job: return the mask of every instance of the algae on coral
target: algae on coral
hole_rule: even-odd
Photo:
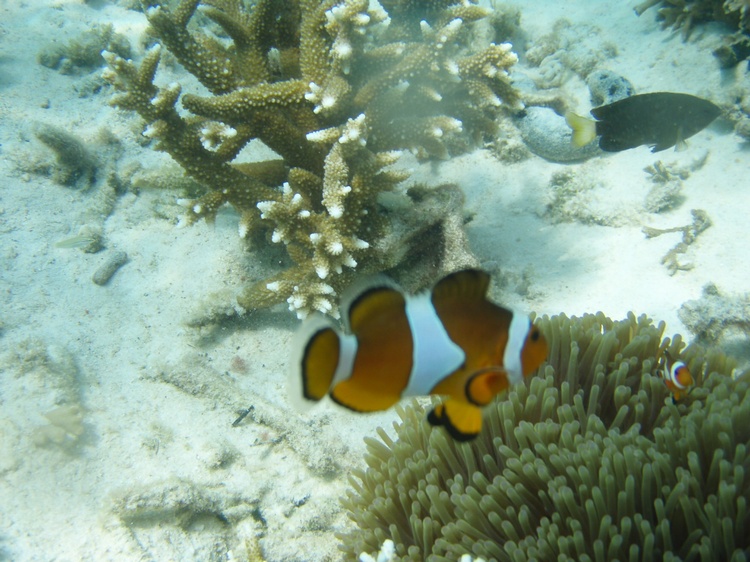
[[[249,288],[242,299],[244,308],[253,309],[285,301],[301,317],[314,310],[337,315],[335,295],[348,283],[355,266],[360,274],[392,266],[391,256],[383,253],[381,241],[392,233],[391,223],[382,214],[378,196],[395,189],[409,174],[391,168],[401,150],[408,149],[425,158],[445,158],[495,131],[495,117],[518,107],[518,96],[506,72],[518,60],[508,44],[490,44],[478,50],[471,45],[472,25],[489,13],[472,3],[391,1],[383,4],[358,0],[299,0],[283,3],[261,0],[249,6],[237,0],[182,0],[173,10],[154,0],[143,0],[143,7],[157,41],[138,66],[111,53],[104,55],[111,69],[105,74],[119,92],[113,99],[114,106],[137,112],[147,123],[144,134],[155,141],[155,149],[168,152],[189,176],[206,187],[206,193],[188,203],[187,222],[213,219],[221,206],[229,202],[240,214],[240,235],[251,240],[268,233],[272,242],[284,245],[294,265],[281,274]],[[179,84],[160,87],[153,82],[164,48],[207,88],[211,95],[183,94]],[[260,173],[257,165],[239,164],[239,154],[251,139],[258,139],[282,158],[281,175],[273,178]],[[199,3],[203,13],[216,24],[219,36],[193,22]],[[185,116],[176,109],[178,100],[191,115]]]

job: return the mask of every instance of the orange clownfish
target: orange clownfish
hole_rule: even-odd
[[[499,306],[489,301],[486,296],[490,280],[488,273],[477,270],[462,270],[444,277],[429,291],[409,296],[390,282],[370,285],[350,299],[348,306],[342,307],[347,330],[339,330],[329,318],[317,317],[306,321],[295,337],[295,348],[290,373],[290,390],[301,387],[301,395],[307,402],[317,402],[328,394],[337,403],[356,412],[370,412],[388,409],[406,396],[444,395],[449,398],[429,412],[428,421],[433,425],[443,425],[454,439],[465,441],[475,438],[482,428],[482,407],[488,405],[494,397],[536,370],[546,360],[548,348],[545,338],[528,317]]]
[[[665,350],[664,354],[665,358],[663,368],[656,371],[661,375],[664,380],[665,384],[672,394],[672,398],[675,403],[686,397],[690,389],[694,383],[692,376],[686,364],[681,361],[674,361],[670,354]]]

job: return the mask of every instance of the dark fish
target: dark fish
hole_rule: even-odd
[[[582,146],[594,140],[595,136],[600,136],[599,145],[603,151],[616,152],[648,144],[653,152],[658,152],[674,146],[681,147],[686,139],[702,130],[721,114],[721,109],[710,101],[691,95],[679,93],[658,92],[631,96],[607,105],[594,108],[590,112],[598,121],[594,121],[569,112],[566,116],[566,120],[573,130],[573,143]]]

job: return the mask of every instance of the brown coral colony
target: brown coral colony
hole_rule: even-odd
[[[221,206],[229,202],[240,214],[239,235],[250,238],[267,231],[273,243],[284,243],[294,266],[245,290],[238,300],[248,310],[285,301],[301,317],[316,310],[336,315],[335,296],[348,282],[353,268],[365,273],[382,269],[387,261],[378,243],[390,226],[378,207],[378,194],[394,189],[408,174],[388,168],[405,148],[424,158],[445,158],[492,131],[498,111],[519,104],[506,72],[517,60],[509,44],[491,44],[478,52],[470,47],[471,26],[488,12],[469,2],[458,3],[435,0],[429,2],[348,0],[258,1],[247,7],[239,0],[182,0],[173,10],[154,0],[143,0],[143,8],[158,43],[148,50],[139,65],[107,52],[108,79],[118,91],[112,104],[138,113],[147,123],[144,133],[181,165],[187,174],[207,188],[206,194],[188,203],[187,223],[213,219]],[[155,86],[154,78],[165,47],[212,95],[182,94],[181,85]],[[255,138],[279,154],[279,161],[237,163],[239,152]],[[213,22],[197,25],[204,15]],[[188,114],[177,110],[178,100]]]

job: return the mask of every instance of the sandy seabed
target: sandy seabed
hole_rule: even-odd
[[[190,323],[214,302],[225,301],[240,287],[275,270],[276,252],[247,251],[237,235],[237,217],[227,208],[214,224],[176,228],[179,207],[170,193],[144,189],[115,196],[97,189],[75,190],[56,184],[48,173],[53,155],[35,136],[40,127],[53,126],[71,132],[94,149],[106,172],[138,164],[146,171],[172,166],[168,157],[142,146],[137,118],[108,106],[109,90],[95,88],[97,72],[67,75],[38,64],[37,55],[52,43],[65,43],[95,25],[112,24],[136,49],[146,24],[143,15],[114,4],[31,0],[0,3],[0,170],[0,560],[186,560],[251,559],[261,551],[266,560],[339,560],[334,532],[349,525],[338,504],[349,471],[363,466],[364,436],[373,436],[376,426],[391,427],[395,412],[360,417],[326,404],[300,415],[289,408],[284,381],[291,336],[299,321],[282,307],[200,328]],[[573,164],[554,164],[536,156],[515,163],[501,162],[489,147],[439,164],[420,164],[405,157],[402,165],[413,168],[412,181],[460,184],[466,195],[469,240],[481,263],[499,279],[492,296],[506,304],[543,314],[598,312],[620,319],[630,310],[666,321],[669,333],[689,333],[676,314],[684,302],[701,297],[702,287],[711,282],[728,295],[748,292],[748,146],[721,120],[691,139],[688,151],[653,154],[645,147]],[[710,25],[697,29],[689,41],[660,29],[651,12],[636,18],[631,1],[510,2],[522,9],[522,40],[532,44],[564,16],[581,39],[565,48],[586,57],[607,42],[617,53],[599,64],[628,78],[638,92],[679,90],[725,103],[733,89],[750,87],[746,66],[721,72],[710,52],[720,43],[720,28]],[[682,183],[681,202],[662,213],[644,212],[644,200],[653,183],[644,168],[659,161],[692,171]],[[670,228],[690,224],[693,210],[705,211],[713,223],[678,259],[687,269],[671,273],[660,260],[682,238],[679,232],[647,239],[642,227]],[[57,246],[86,224],[102,227],[106,248],[97,254]],[[561,90],[583,114],[590,108],[587,86],[575,73],[562,68]],[[129,260],[105,286],[92,283],[92,274],[116,251],[126,251]],[[553,197],[551,183],[565,177],[576,194],[564,204]],[[524,68],[523,57],[518,70],[537,77],[540,69]],[[82,406],[50,414],[61,403]],[[239,414],[252,408],[244,420],[233,427]],[[570,222],[558,222],[562,208]],[[158,80],[188,79],[182,74]]]

